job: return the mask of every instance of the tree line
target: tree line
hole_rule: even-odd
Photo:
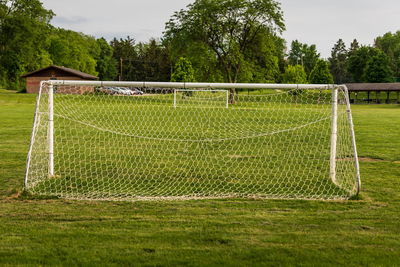
[[[335,83],[358,82],[393,82],[395,77],[400,77],[400,32],[386,34],[376,38],[373,46],[362,46],[355,40],[347,47],[341,38],[332,49],[331,56],[326,60],[321,57],[315,45],[304,44],[296,40],[292,42],[289,49],[281,34],[285,29],[283,13],[278,2],[271,0],[197,0],[183,9],[175,13],[166,24],[164,33],[160,40],[152,39],[146,42],[136,42],[133,37],[115,38],[109,42],[103,38],[97,38],[78,32],[52,26],[51,21],[55,14],[44,7],[40,0],[0,0],[0,87],[19,90],[25,86],[20,76],[25,73],[53,64],[73,68],[97,76],[102,80],[171,81],[185,81],[275,83]]]

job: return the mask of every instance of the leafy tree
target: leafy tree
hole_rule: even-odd
[[[307,74],[308,76],[318,61],[320,57],[320,55],[317,51],[315,44],[311,45],[303,44],[297,40],[296,40],[291,43],[291,50],[289,51],[288,58],[288,63],[291,65],[302,65],[305,70]]]
[[[297,65],[291,66],[293,65],[288,65],[285,70],[285,72],[283,75],[283,83],[290,84],[307,84],[307,75],[304,69],[301,65]]]
[[[328,59],[330,63],[330,70],[332,75],[333,75],[335,83],[341,84],[346,82],[349,81],[347,69],[347,62],[348,52],[346,48],[346,46],[342,39],[339,39],[337,43],[334,46],[331,52],[331,57]]]
[[[400,77],[400,31],[393,33],[389,32],[375,39],[375,47],[378,48],[384,52],[388,57],[389,61],[389,65],[391,68],[393,73],[398,77]]]
[[[228,82],[237,82],[254,81],[259,79],[276,80],[279,76],[279,61],[282,54],[277,45],[280,41],[276,34],[284,30],[283,16],[279,4],[273,0],[197,0],[186,9],[176,12],[166,26],[166,30],[164,34],[164,41],[169,48],[173,50],[172,55],[184,55],[194,62],[195,68],[199,65],[197,61],[207,64],[202,70],[211,76],[212,71],[216,73],[215,79],[221,79]],[[192,52],[197,57],[193,60],[188,52]]]
[[[317,63],[312,71],[311,71],[309,79],[310,83],[315,84],[332,84],[333,82],[333,77],[329,69],[329,65],[327,61],[320,59]]]
[[[99,74],[99,79],[102,80],[114,80],[117,76],[118,71],[117,68],[117,62],[113,56],[113,49],[109,44],[104,38],[100,38],[96,40],[96,42],[100,50],[98,54],[95,58],[97,62],[96,66],[96,70]]]
[[[304,56],[304,52],[303,49],[304,45],[297,40],[293,40],[291,44],[291,48],[288,55],[288,63],[291,65],[299,65],[303,66],[304,64],[303,60]]]
[[[53,64],[72,68],[94,75],[98,75],[96,68],[96,60],[101,52],[101,49],[95,38],[84,34],[73,31],[60,28],[54,28],[49,38],[49,44],[48,51]]]
[[[351,54],[348,59],[348,63],[347,66],[348,72],[351,76],[353,82],[363,82],[365,81],[365,77],[364,73],[367,63],[373,56],[377,55],[380,51],[379,49],[374,48],[367,46],[363,46],[358,49],[351,53]]]
[[[51,64],[51,60],[46,49],[46,42],[50,27],[49,23],[54,14],[52,11],[45,9],[39,0],[0,0],[0,80],[2,86],[11,89],[19,89],[24,86],[20,77],[23,73]]]
[[[392,70],[391,70],[389,62],[389,58],[385,53],[381,52],[378,53],[378,54],[370,58],[367,63],[364,73],[364,80],[367,82],[377,83],[388,82],[393,82]]]
[[[177,62],[175,65],[174,70],[171,76],[171,82],[194,82],[195,80],[194,75],[194,71],[191,63],[187,58],[181,57]]]
[[[304,53],[303,61],[305,72],[309,75],[317,63],[320,57],[320,54],[317,52],[316,45],[312,44],[314,45],[307,46],[309,45],[304,45],[304,49],[303,47]]]

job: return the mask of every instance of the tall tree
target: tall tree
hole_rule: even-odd
[[[141,75],[136,79],[146,81],[169,81],[171,73],[171,65],[169,53],[168,49],[167,49],[155,39],[150,39],[148,43],[140,43],[136,45],[136,49],[138,56],[138,61],[130,63],[135,65],[138,71]]]
[[[186,9],[176,12],[166,26],[164,40],[174,51],[185,51],[183,45],[197,51],[193,54],[201,54],[201,61],[206,63],[210,58],[211,70],[215,67],[223,80],[229,82],[250,81],[261,78],[270,80],[277,79],[279,72],[279,52],[276,44],[279,39],[276,34],[284,30],[283,16],[279,4],[273,0],[197,0]],[[256,77],[251,73],[257,73]]]
[[[333,74],[334,82],[340,84],[341,84],[349,81],[347,69],[347,62],[348,52],[346,48],[346,46],[343,40],[339,39],[332,49],[331,53],[331,57],[328,59],[330,63],[330,69],[332,76]]]
[[[285,70],[285,71],[283,75],[283,83],[290,84],[306,84],[308,83],[307,79],[307,75],[304,69],[301,65],[297,65],[293,66],[292,65],[288,65]]]
[[[111,45],[114,51],[113,55],[115,59],[118,63],[118,75],[120,80],[130,80],[134,81],[140,79],[137,79],[138,75],[137,70],[132,62],[138,61],[138,55],[135,46],[135,40],[128,36],[124,39],[119,39],[119,40],[115,38],[111,41]]]
[[[368,61],[365,68],[364,75],[364,81],[374,83],[393,82],[393,75],[389,62],[389,58],[384,52],[380,52],[376,55],[371,57]]]
[[[304,45],[297,40],[293,40],[291,44],[291,48],[288,54],[288,61],[290,65],[299,65],[303,66],[304,64],[303,60],[304,56],[304,52],[303,49]]]
[[[303,44],[297,40],[291,42],[291,48],[288,55],[288,63],[291,65],[302,65],[305,70],[307,74],[308,76],[318,61],[321,55],[317,52],[316,45],[312,44],[312,45]]]
[[[170,81],[171,64],[170,61],[169,50],[157,41],[155,39],[151,39],[146,43],[143,42],[136,44],[134,39],[133,39],[128,36],[126,39],[121,39],[119,40],[115,39],[110,43],[114,50],[114,57],[119,63],[119,76],[124,80],[156,81]]]
[[[48,51],[53,64],[59,65],[76,69],[94,75],[98,75],[96,68],[96,58],[100,53],[100,49],[96,40],[96,39],[90,36],[70,30],[66,30],[61,28],[53,28],[48,37]]]
[[[317,63],[320,58],[320,54],[317,52],[316,45],[312,44],[313,45],[307,45],[305,44],[303,48],[304,54],[303,62],[305,71],[309,75]]]
[[[365,81],[365,77],[364,72],[367,65],[367,63],[373,56],[377,55],[380,51],[381,50],[367,46],[363,46],[351,53],[348,59],[348,64],[347,68],[353,82],[359,82],[357,83],[363,82]]]
[[[388,57],[390,66],[392,70],[392,71],[396,77],[400,77],[400,31],[393,33],[389,32],[375,39],[375,47],[376,47],[383,51]]]
[[[113,49],[109,44],[104,38],[100,38],[96,40],[96,42],[100,50],[98,54],[95,58],[97,62],[96,66],[96,70],[99,74],[99,79],[102,80],[113,80],[117,78],[117,72],[118,74],[117,66],[117,62],[113,56]]]
[[[39,0],[0,0],[0,81],[4,87],[11,89],[21,89],[23,84],[19,76],[25,72],[34,70],[52,63],[46,48],[46,38],[50,30],[50,21],[54,14],[51,10],[45,9]]]
[[[350,56],[356,51],[360,48],[359,42],[355,39],[354,39],[350,45],[350,48],[348,52],[348,56]]]
[[[331,74],[329,69],[329,65],[327,61],[320,59],[317,63],[312,71],[311,71],[309,79],[310,83],[315,84],[330,84],[334,83],[332,74]]]

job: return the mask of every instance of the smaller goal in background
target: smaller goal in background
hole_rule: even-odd
[[[207,108],[229,108],[229,90],[198,90],[178,89],[174,89],[174,99],[173,104],[174,108],[179,107],[186,107],[184,106]]]

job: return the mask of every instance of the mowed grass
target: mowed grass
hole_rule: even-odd
[[[155,202],[122,202],[78,201],[51,199],[38,200],[19,197],[23,183],[26,157],[32,124],[35,96],[1,91],[0,100],[0,265],[112,265],[116,266],[125,265],[167,266],[176,265],[199,266],[205,265],[246,266],[278,265],[325,266],[398,266],[400,260],[400,107],[396,105],[353,106],[353,111],[360,157],[363,188],[360,200],[346,201],[247,200],[203,200]]]

